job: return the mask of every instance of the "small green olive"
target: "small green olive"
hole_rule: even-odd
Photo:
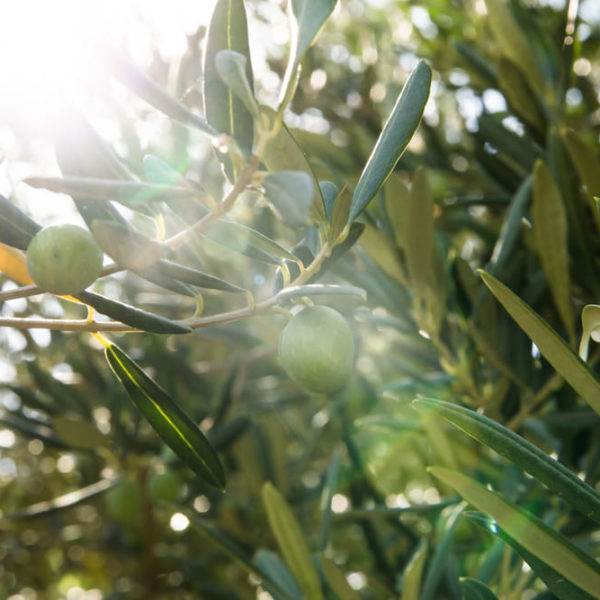
[[[34,236],[27,248],[27,269],[34,283],[44,290],[59,295],[72,295],[80,293],[98,278],[102,270],[103,252],[87,230],[75,225],[67,224],[44,228]]]
[[[305,309],[293,317],[282,331],[279,341],[279,358],[284,369],[291,378],[309,391],[323,393],[335,391],[344,385],[353,371],[354,355],[354,342],[352,333],[347,322],[337,311],[325,306],[313,306]]]
[[[151,476],[148,483],[148,489],[150,498],[154,501],[175,502],[178,498],[181,487],[181,480],[177,473],[173,471],[167,471],[163,473],[156,473]]]
[[[139,525],[141,521],[141,513],[142,499],[140,487],[135,481],[127,479],[123,479],[112,488],[106,492],[105,499],[107,514],[121,525],[135,527]]]

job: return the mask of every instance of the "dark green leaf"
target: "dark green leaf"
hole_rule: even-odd
[[[213,543],[232,558],[249,573],[256,576],[278,594],[287,600],[297,600],[292,596],[288,596],[285,591],[280,588],[259,565],[252,561],[243,549],[233,540],[207,522],[205,518],[200,516],[192,510],[181,507],[182,512],[186,514],[194,526]]]
[[[159,271],[172,278],[201,288],[217,290],[232,293],[247,293],[245,289],[221,279],[192,268],[165,260],[157,262],[156,267]]]
[[[493,533],[506,543],[510,545],[532,569],[537,576],[543,581],[551,592],[560,600],[593,600],[594,597],[584,592],[525,548],[509,535],[492,520],[478,513],[467,513],[466,515],[487,530]]]
[[[245,72],[248,85],[252,94],[253,78],[248,41],[247,19],[243,0],[217,0],[209,27],[205,55],[203,89],[206,117],[211,126],[219,132],[227,134],[235,139],[246,156],[250,155],[253,142],[253,119],[244,104],[222,80],[217,70],[216,59],[219,52],[225,50],[232,50],[240,54],[246,59]],[[224,157],[227,170],[232,168],[228,157]],[[230,177],[234,171],[229,171]]]
[[[140,411],[163,440],[184,463],[198,476],[211,485],[223,491],[225,486],[225,475],[219,459],[215,451],[198,427],[155,381],[150,378],[126,353],[113,343],[105,348],[105,355],[111,367]]]
[[[600,523],[600,497],[594,489],[563,465],[514,432],[486,417],[466,408],[444,401],[426,398],[418,398],[413,402],[418,407],[429,407],[469,435],[497,452],[523,469],[554,492],[562,497],[572,506],[590,518]]]
[[[445,520],[442,534],[436,545],[435,549],[423,581],[422,590],[420,600],[430,600],[436,596],[433,595],[436,590],[444,571],[451,547],[455,530],[466,504],[462,503],[456,506],[448,515],[442,514],[439,518]]]
[[[594,372],[580,359],[560,336],[534,311],[508,288],[486,272],[480,271],[481,276],[485,284],[513,318],[535,344],[546,359],[553,367],[590,405],[600,415],[600,382]]]
[[[476,579],[465,577],[460,577],[460,585],[463,596],[463,600],[498,600],[497,596],[483,583]]]
[[[90,291],[85,291],[76,296],[79,300],[91,306],[100,313],[110,317],[115,320],[140,330],[152,333],[169,334],[179,334],[190,333],[191,329],[186,326],[153,314],[141,310],[137,308],[108,298]]]
[[[479,510],[490,516],[494,521],[529,552],[554,569],[564,577],[594,597],[600,600],[600,565],[561,535],[555,532],[538,519],[513,505],[474,480],[459,472],[439,467],[429,467],[429,472],[456,491]]]
[[[0,242],[5,244],[25,251],[31,239],[42,227],[30,218],[5,197],[0,194]]]
[[[349,219],[353,220],[368,204],[388,177],[411,139],[421,119],[429,94],[432,74],[429,66],[424,61],[420,61],[407,80],[385,125],[362,173],[354,193]]]

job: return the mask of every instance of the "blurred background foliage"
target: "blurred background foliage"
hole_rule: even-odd
[[[11,600],[157,598],[299,598],[288,569],[280,559],[261,496],[262,483],[270,480],[289,502],[310,547],[335,563],[350,585],[345,596],[328,583],[326,598],[471,598],[461,577],[477,578],[500,598],[554,598],[511,548],[462,515],[458,497],[426,472],[427,465],[440,465],[470,473],[598,556],[598,526],[516,468],[426,411],[413,409],[409,402],[418,394],[464,404],[519,432],[595,487],[599,479],[600,419],[553,370],[479,280],[474,270],[484,268],[511,288],[574,347],[581,332],[581,307],[599,300],[599,220],[593,197],[597,195],[600,121],[600,19],[595,1],[510,1],[509,23],[491,19],[483,0],[412,2],[343,0],[304,59],[299,86],[285,119],[320,179],[354,187],[405,80],[420,58],[426,58],[435,73],[431,95],[420,127],[391,177],[360,219],[366,227],[358,243],[320,277],[319,282],[357,285],[369,293],[366,303],[342,296],[327,301],[351,321],[358,348],[355,374],[347,387],[330,397],[308,395],[284,375],[275,354],[283,319],[271,314],[196,330],[192,336],[114,335],[114,339],[184,407],[218,449],[229,477],[226,495],[203,485],[158,439],[119,386],[91,336],[57,331],[0,329],[0,510],[0,595]],[[208,142],[160,115],[113,84],[78,90],[87,116],[135,174],[144,174],[144,155],[154,154],[219,198],[225,181]],[[285,70],[287,27],[284,2],[247,0],[257,99],[273,106]],[[532,173],[539,158],[549,167],[563,202],[568,254],[568,300],[559,300],[542,255],[561,241],[537,232],[531,199]],[[202,110],[200,79],[206,28],[200,27],[179,59],[167,60],[156,50],[145,73],[191,108]],[[278,283],[275,269],[206,238],[193,252],[206,271],[267,297]],[[168,293],[138,277],[117,274],[96,284],[97,291],[176,319],[194,313],[194,300]],[[314,232],[285,225],[251,192],[235,208],[235,218],[304,256],[316,253]],[[81,309],[49,295],[2,302],[2,317],[81,318]],[[42,160],[16,124],[11,165],[1,165],[8,178],[55,173],[53,158]],[[424,540],[428,543],[421,596],[408,596],[406,568]],[[244,306],[238,296],[207,292],[202,294],[206,315]],[[18,185],[2,191],[44,225],[50,219],[31,204],[31,192]],[[167,215],[166,226],[171,232],[196,219],[200,207],[184,203]],[[278,594],[244,569],[243,557],[253,558],[289,595]],[[215,531],[236,543],[237,562],[215,540]],[[77,125],[60,125],[78,149]],[[135,224],[153,233],[152,224],[139,215]],[[38,201],[53,202],[54,194],[36,191]],[[50,123],[35,118],[43,138]],[[16,286],[3,277],[3,292]]]

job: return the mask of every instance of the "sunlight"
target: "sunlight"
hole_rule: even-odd
[[[53,104],[64,94],[72,95],[77,86],[100,82],[105,52],[123,52],[142,68],[152,61],[152,47],[166,60],[177,58],[186,50],[186,35],[192,34],[200,25],[208,22],[214,1],[189,3],[182,0],[166,3],[152,0],[108,0],[102,3],[81,2],[77,0],[59,0],[52,2],[41,0],[22,0],[6,7],[3,16],[3,33],[0,39],[0,123],[33,118],[35,122],[44,116],[51,117]]]

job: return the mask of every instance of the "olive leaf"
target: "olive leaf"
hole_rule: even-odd
[[[155,381],[148,376],[137,363],[130,358],[122,349],[113,344],[108,344],[105,349],[105,356],[110,366],[125,388],[133,402],[163,440],[193,472],[209,484],[223,491],[225,487],[225,473],[216,452],[201,431],[188,416]]]
[[[253,98],[253,77],[248,39],[248,28],[244,0],[217,0],[208,29],[204,59],[203,93],[206,117],[211,126],[220,133],[227,134],[236,140],[243,154],[248,157],[252,150],[254,131],[254,124],[252,115],[234,91],[223,80],[218,70],[217,57],[222,50],[234,51],[245,58],[245,80],[249,88],[246,92]],[[229,156],[219,153],[217,157],[223,164],[227,177],[231,180],[236,179],[236,170]]]
[[[219,75],[225,84],[237,95],[253,118],[259,118],[259,113],[258,106],[254,97],[247,75],[247,61],[246,56],[233,50],[225,49],[220,51],[216,54],[215,61],[216,68]]]
[[[590,557],[563,536],[555,532],[534,516],[518,508],[495,493],[490,491],[478,482],[459,472],[440,467],[430,467],[428,471],[442,482],[453,488],[471,504],[489,516],[519,544],[532,554],[555,570],[568,580],[575,584],[594,598],[600,599],[600,566]]]
[[[268,175],[262,182],[267,199],[274,207],[285,223],[293,227],[299,227],[306,224],[310,208],[313,201],[313,180],[305,171],[280,171]]]
[[[29,217],[14,204],[0,194],[0,243],[22,250],[26,250],[29,243],[32,238],[42,227]]]
[[[401,92],[391,113],[386,122],[366,165],[363,170],[353,196],[350,212],[350,220],[354,220],[372,199],[388,177],[410,141],[420,122],[427,101],[429,96],[432,74],[430,67],[424,61],[420,61],[410,75]]]

